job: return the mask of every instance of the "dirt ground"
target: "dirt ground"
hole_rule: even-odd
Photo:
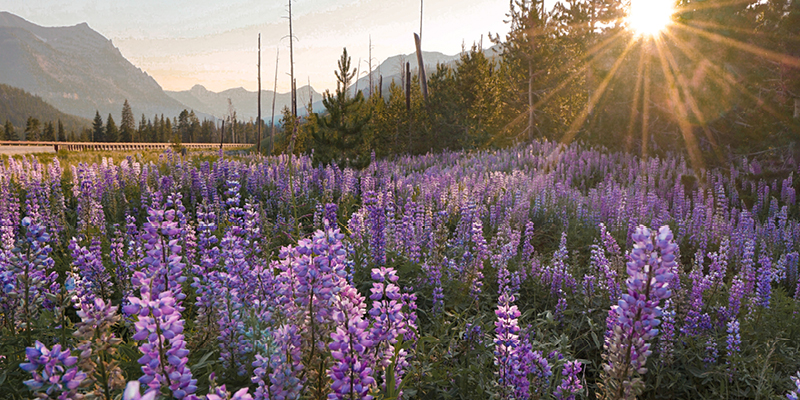
[[[0,155],[16,155],[36,153],[55,153],[54,146],[0,146]]]

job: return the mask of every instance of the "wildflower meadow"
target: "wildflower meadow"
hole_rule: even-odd
[[[168,151],[152,161],[139,156],[77,164],[29,157],[7,159],[0,166],[0,395],[4,399],[472,399],[798,399],[800,363],[800,211],[797,200],[799,165],[795,160],[731,159],[726,167],[693,168],[681,155],[647,158],[578,144],[564,145],[544,141],[496,151],[450,152],[372,161],[362,170],[314,164],[309,156],[182,156]]]

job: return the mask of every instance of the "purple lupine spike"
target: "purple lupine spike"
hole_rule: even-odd
[[[790,400],[798,400],[798,399],[800,395],[800,372],[799,372],[794,376],[790,377],[795,386],[795,388],[791,389],[786,395],[786,397]]]
[[[25,351],[27,362],[19,365],[21,369],[32,374],[32,379],[23,382],[31,391],[44,394],[44,398],[72,399],[77,397],[77,389],[88,376],[77,367],[78,358],[71,355],[70,349],[63,349],[59,343],[49,349],[37,340],[33,347],[27,347]]]
[[[607,387],[615,393],[616,398],[632,398],[642,389],[640,379],[633,374],[646,374],[645,362],[651,353],[648,341],[658,334],[659,318],[662,314],[659,304],[661,300],[670,297],[669,282],[672,278],[677,245],[672,242],[673,236],[668,226],[662,226],[653,240],[649,229],[640,225],[632,236],[634,247],[627,265],[628,279],[626,280],[627,294],[623,294],[617,305],[611,307],[615,317],[612,328],[606,338],[604,374]],[[656,248],[660,251],[660,257],[656,252]]]
[[[378,195],[372,191],[368,191],[364,197],[364,205],[367,210],[367,221],[369,232],[369,242],[374,264],[379,267],[386,264],[386,216],[382,205]]]
[[[489,251],[483,233],[483,223],[478,215],[472,223],[471,236],[471,240],[473,247],[472,257],[469,263],[471,282],[470,295],[477,303],[482,287],[484,261],[489,257]]]
[[[332,379],[330,399],[349,399],[372,400],[372,396],[368,394],[375,383],[369,361],[368,351],[374,345],[369,329],[369,321],[363,319],[365,312],[363,297],[351,285],[342,290],[333,314],[334,321],[338,325],[335,332],[331,333],[331,341],[328,345],[334,362],[328,372],[328,376]]]
[[[495,313],[498,319],[495,323],[495,337],[494,341],[495,347],[494,353],[498,382],[501,388],[500,399],[513,399],[520,381],[527,380],[527,370],[521,369],[522,365],[521,360],[523,356],[519,336],[518,318],[521,314],[514,302],[514,296],[505,290],[500,295]]]
[[[580,361],[571,361],[566,363],[562,371],[563,378],[561,384],[558,386],[553,394],[557,400],[575,400],[576,394],[582,391],[583,387],[579,375],[582,370],[582,365]]]
[[[766,246],[763,242],[762,245],[761,254],[759,258],[759,263],[757,288],[758,304],[759,305],[765,308],[770,308],[772,273],[772,262],[766,251]]]
[[[395,366],[402,366],[405,362],[404,354],[395,354],[395,345],[399,339],[404,338],[409,328],[407,318],[403,310],[402,294],[396,283],[399,278],[393,268],[382,267],[372,269],[373,286],[370,290],[371,292],[372,308],[368,311],[372,321],[372,326],[369,337],[376,351],[376,372],[382,372],[385,383],[386,371],[392,364],[392,359],[396,357]],[[404,372],[402,368],[395,372],[396,387],[399,386]]]
[[[275,339],[277,350],[270,360],[270,366],[272,369],[270,376],[270,390],[275,399],[299,399],[305,380],[301,373],[303,369],[301,347],[302,339],[298,327],[294,325],[284,325],[275,330]]]
[[[727,330],[726,351],[727,363],[730,364],[732,360],[732,358],[740,352],[741,339],[739,329],[739,323],[738,319],[733,319],[727,323]]]

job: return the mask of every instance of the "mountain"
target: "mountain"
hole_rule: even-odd
[[[239,119],[244,121],[257,118],[257,91],[248,91],[242,88],[229,89],[218,93],[210,91],[201,85],[196,85],[189,90],[183,91],[164,91],[167,95],[195,110],[221,118],[228,115],[228,101],[229,97]],[[417,65],[416,53],[405,55],[397,55],[388,58],[373,70],[373,84],[378,86],[379,78],[383,74],[383,94],[388,96],[388,89],[393,79],[399,85],[401,81],[400,72],[406,61],[410,63],[412,74],[417,74]],[[312,108],[314,112],[323,112],[322,94],[307,85],[297,89],[298,96],[297,103],[299,116],[306,116],[310,90],[313,103]],[[423,52],[423,59],[428,75],[434,71],[437,64],[453,65],[461,58],[461,54],[448,55],[438,52]],[[262,119],[268,123],[271,117],[273,92],[269,90],[262,90]],[[285,107],[290,107],[291,93],[278,93],[276,98],[275,117],[278,124],[281,117],[281,110]],[[368,91],[369,87],[369,73],[361,78],[347,89],[352,95],[357,90]],[[495,54],[494,48],[484,49],[488,58]]]
[[[24,90],[6,85],[0,84],[0,124],[4,124],[7,119],[16,127],[17,131],[24,130],[27,123],[27,119],[31,116],[39,120],[43,124],[45,122],[52,122],[56,124],[59,119],[62,123],[67,133],[71,131],[79,134],[83,129],[91,127],[91,120],[63,113],[44,101],[41,97],[32,95]]]
[[[197,85],[186,91],[165,91],[168,96],[196,110],[221,118],[229,114],[228,98],[230,100],[238,119],[248,121],[257,117],[257,91],[248,91],[242,88],[229,89],[218,93],[210,91],[201,85]],[[305,115],[309,97],[309,89],[313,100],[322,100],[322,95],[309,86],[304,86],[297,89],[298,96],[297,100],[298,114]],[[262,119],[268,123],[271,117],[272,109],[273,90],[262,90]],[[290,107],[291,93],[278,93],[276,98],[275,115],[276,124],[281,117],[281,112],[284,107]]]
[[[68,27],[44,27],[36,25],[8,12],[0,12],[0,83],[20,88],[40,97],[63,112],[87,118],[93,118],[97,109],[105,120],[109,113],[119,119],[125,98],[128,100],[137,119],[143,113],[149,118],[162,113],[169,117],[177,116],[186,106],[168,96],[154,79],[125,59],[112,42],[93,30],[85,23]],[[200,119],[210,116],[199,114]]]

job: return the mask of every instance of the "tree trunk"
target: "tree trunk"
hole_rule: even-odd
[[[428,98],[428,92],[426,76],[424,67],[423,58],[421,51],[421,39],[415,32],[414,36],[416,48],[419,71],[420,83],[424,101],[427,102]]]
[[[271,126],[270,138],[268,151],[271,155],[273,152],[274,145],[275,127],[274,121],[275,115],[276,96],[277,84],[278,71],[279,53],[279,48],[276,52],[276,58],[275,75],[273,93],[272,109]]]
[[[794,101],[794,113],[793,118],[796,119],[800,119],[800,98],[795,98]]]
[[[222,123],[222,125],[220,135],[220,149],[221,151],[223,147],[224,135],[225,120],[223,118]]]
[[[261,133],[262,129],[261,124],[261,57],[260,34],[259,32],[258,41],[258,102],[257,134],[257,153],[261,155]]]
[[[406,107],[409,112],[411,107],[410,94],[411,83],[410,64],[408,61],[406,64],[406,80],[405,84],[406,98]]]

